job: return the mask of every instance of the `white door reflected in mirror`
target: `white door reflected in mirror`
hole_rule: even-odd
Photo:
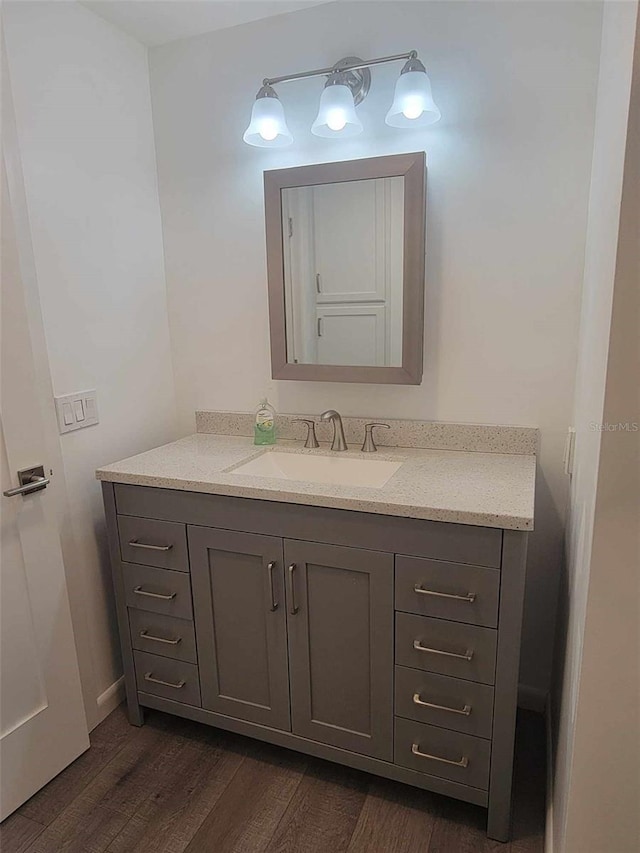
[[[402,349],[404,197],[404,177],[395,176],[382,178],[286,188],[282,190],[283,240],[287,361],[292,364],[398,367],[402,366]]]

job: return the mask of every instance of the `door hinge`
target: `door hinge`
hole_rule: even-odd
[[[289,238],[292,238],[293,234],[293,220],[290,216],[288,219],[288,234]]]

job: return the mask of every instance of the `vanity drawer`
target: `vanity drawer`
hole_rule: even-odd
[[[137,688],[141,692],[152,694],[177,701],[181,703],[201,707],[199,676],[197,666],[182,661],[178,661],[145,652],[135,651],[134,658]]]
[[[396,664],[493,685],[495,678],[495,669],[497,634],[496,630],[433,618],[407,614],[398,612],[396,616],[395,652]]]
[[[128,607],[135,608],[187,619],[192,619],[192,608],[190,576],[186,573],[124,563],[123,568],[123,578],[125,589],[125,600]]]
[[[185,524],[125,516],[118,516],[118,526],[122,561],[146,565],[178,571],[189,572],[189,567]]]
[[[491,738],[492,728],[494,691],[491,686],[408,668],[395,666],[395,715],[417,721],[485,738]]]
[[[128,613],[132,646],[135,649],[195,664],[197,661],[194,624],[190,621],[144,610],[129,608]]]
[[[397,555],[395,565],[395,608],[401,611],[495,628],[498,620],[500,573],[496,570],[461,564]]]
[[[434,776],[446,779],[484,790],[488,789],[491,751],[491,741],[408,720],[396,718],[394,737],[394,760],[396,764]]]

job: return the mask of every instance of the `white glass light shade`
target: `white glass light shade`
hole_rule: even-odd
[[[433,124],[441,118],[441,114],[433,99],[429,78],[425,71],[413,70],[402,73],[398,79],[395,87],[394,100],[385,120],[388,125],[395,127],[418,127]]]
[[[243,140],[250,145],[261,147],[283,147],[292,143],[293,137],[287,126],[282,105],[278,98],[271,96],[267,97],[263,96],[257,98],[253,105],[250,123],[243,136]]]
[[[363,128],[355,110],[354,99],[351,91],[347,85],[339,84],[332,84],[325,87],[321,95],[318,113],[310,131],[315,135],[328,138],[339,137],[350,137],[359,134]]]

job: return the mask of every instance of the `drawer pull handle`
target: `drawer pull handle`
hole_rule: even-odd
[[[288,570],[290,601],[290,606],[289,611],[291,615],[297,614],[299,609],[296,603],[295,594],[294,572],[296,568],[296,563],[289,564]]]
[[[173,544],[163,545],[156,545],[140,542],[135,539],[128,542],[130,547],[156,551],[167,552],[173,548]]]
[[[275,561],[270,561],[267,566],[268,573],[269,577],[270,597],[271,598],[270,611],[272,612],[276,611],[279,606],[275,596],[274,587],[273,572],[276,565]]]
[[[144,679],[149,682],[163,686],[175,689],[180,689],[184,687],[186,682],[183,679],[176,683],[172,682],[168,682],[154,677],[151,671],[144,674]]]
[[[419,640],[414,640],[413,645],[414,650],[463,660],[467,661],[471,661],[473,657],[473,650],[467,650],[464,654],[456,653],[438,649],[435,649],[423,646]]]
[[[476,593],[468,593],[464,595],[447,593],[426,589],[418,585],[414,585],[414,592],[418,594],[444,598],[452,600],[462,601],[470,603],[474,602],[476,598]]]
[[[165,638],[149,634],[146,630],[142,630],[139,634],[140,638],[170,645],[177,645],[182,641],[182,637],[172,638]]]
[[[415,693],[413,696],[413,703],[421,707],[425,707],[441,711],[445,711],[456,714],[467,716],[471,715],[472,706],[467,704],[461,709],[454,708],[433,703],[422,700],[419,693]]]
[[[156,593],[149,591],[145,590],[140,586],[138,586],[133,589],[133,593],[144,596],[167,601],[172,600],[177,596],[177,593],[164,594]]]
[[[413,755],[422,758],[428,759],[449,765],[464,768],[468,766],[469,761],[468,757],[464,756],[458,761],[447,759],[434,755],[422,752],[419,745],[414,742],[411,749]]]

